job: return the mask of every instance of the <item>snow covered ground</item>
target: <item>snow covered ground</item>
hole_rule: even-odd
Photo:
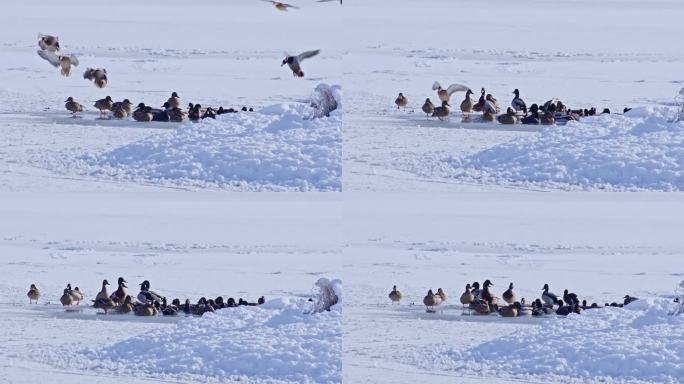
[[[183,187],[214,187],[233,190],[341,190],[341,109],[314,121],[307,120],[312,114],[308,104],[314,89],[321,83],[340,84],[340,53],[333,44],[339,4],[311,2],[296,12],[278,12],[272,4],[247,0],[227,2],[204,0],[193,4],[198,12],[188,12],[184,5],[155,1],[132,7],[77,1],[66,4],[14,1],[4,4],[7,11],[1,18],[3,28],[2,63],[0,67],[0,115],[3,140],[0,152],[3,174],[23,173],[46,174],[50,177],[126,181],[134,188],[141,183]],[[183,107],[192,102],[208,106],[240,109],[244,106],[254,108],[255,112],[220,116],[217,121],[197,123],[139,123],[132,120],[102,120],[93,106],[94,101],[109,95],[117,102],[127,98],[136,105],[141,102],[159,109],[174,91],[178,92]],[[67,78],[36,54],[38,32],[59,35],[62,53],[77,55],[80,63]],[[322,54],[303,63],[306,78],[294,78],[288,68],[280,66],[284,55],[319,48]],[[99,89],[81,76],[86,67],[107,68],[109,81],[105,88]],[[70,95],[85,106],[86,110],[81,119],[70,119],[63,102]],[[252,33],[267,24],[271,34]],[[16,188],[18,181],[3,180],[2,185]]]
[[[395,1],[389,9],[384,1],[370,1],[345,3],[344,14],[355,17],[354,30],[360,38],[345,45],[344,79],[345,97],[343,172],[346,246],[342,258],[346,292],[344,334],[344,380],[356,383],[401,382],[448,383],[682,382],[682,319],[667,316],[674,289],[684,277],[681,256],[684,246],[678,233],[683,224],[684,196],[660,191],[680,191],[682,125],[669,123],[674,98],[684,84],[684,58],[675,37],[682,33],[683,4],[673,1],[619,1],[515,2],[495,0],[486,3],[439,0],[427,2]],[[507,108],[517,87],[528,105],[558,97],[573,108],[608,108],[621,114],[584,119],[580,123],[554,127],[507,126],[463,121],[457,113],[447,122],[426,119],[420,108],[427,97],[436,100],[432,82],[466,84],[477,93],[482,86]],[[459,298],[466,283],[491,279],[498,296],[514,281],[517,294],[530,300],[539,297],[544,282],[559,294],[565,287],[592,302],[614,302],[629,294],[648,300],[628,309],[599,310],[579,317],[563,319],[510,319],[461,316]],[[421,304],[427,290],[441,287],[451,296],[439,314],[427,314]],[[395,283],[404,295],[401,306],[392,306],[387,296]],[[400,91],[410,99],[406,110],[397,110],[394,101]],[[464,93],[453,94],[451,107],[457,111]],[[624,107],[634,107],[633,112],[621,116]]]
[[[345,248],[342,260],[346,291],[344,333],[344,380],[352,382],[493,382],[565,383],[570,382],[681,382],[682,318],[665,315],[674,309],[672,294],[684,277],[681,255],[684,245],[680,233],[684,201],[679,194],[650,193],[628,194],[572,192],[562,193],[508,193],[480,191],[460,193],[456,196],[434,194],[422,200],[423,193],[385,193],[382,201],[363,193],[349,194],[345,202],[345,230],[349,243]],[[578,317],[563,319],[514,318],[463,316],[459,298],[466,283],[492,279],[494,293],[500,296],[512,281],[517,295],[530,300],[540,297],[545,282],[559,295],[566,288],[591,302],[620,302],[626,293],[647,300],[624,309],[592,310]],[[421,301],[428,290],[442,287],[449,297],[440,314],[427,314]],[[387,295],[395,283],[404,296],[400,306],[391,305]]]
[[[60,4],[47,1],[4,1],[0,22],[3,39],[0,49],[0,270],[0,370],[2,383],[225,382],[276,383],[341,382],[341,302],[329,312],[305,316],[319,278],[340,278],[340,194],[303,194],[295,191],[339,191],[341,187],[341,109],[313,121],[309,100],[318,84],[340,85],[339,53],[333,45],[340,4],[310,2],[297,12],[279,12],[268,2],[201,0],[190,5],[163,1],[100,3],[79,0]],[[241,297],[253,302],[265,295],[265,306],[224,310],[201,318],[100,315],[92,308],[65,312],[58,301],[66,283],[78,285],[92,300],[104,278],[115,284],[118,276],[125,276],[134,295],[141,280],[150,280],[154,289],[170,298]],[[256,112],[241,112],[198,123],[138,123],[131,120],[100,119],[92,103],[106,96],[159,107],[176,90],[184,107],[189,102],[228,108],[252,107]],[[37,56],[37,33],[59,34],[63,53],[76,54],[81,63],[68,78]],[[318,48],[322,54],[302,64],[307,77],[298,80],[281,62],[285,54]],[[102,90],[81,77],[86,67],[106,67],[110,83]],[[87,107],[81,118],[70,118],[63,104],[70,95]],[[29,305],[26,292],[32,282],[43,291],[39,304]],[[278,193],[236,193],[232,191],[283,191]]]
[[[7,347],[0,350],[4,380],[13,383],[30,383],[55,377],[58,382],[186,382],[190,381],[303,382],[339,382],[341,373],[341,303],[334,311],[306,316],[307,299],[316,295],[314,284],[319,278],[339,276],[339,235],[340,207],[335,195],[318,194],[303,202],[298,193],[233,195],[175,191],[139,193],[118,192],[58,194],[46,200],[43,195],[28,194],[19,197],[13,192],[1,192],[0,250],[3,279],[0,285],[0,341]],[[181,316],[146,318],[124,315],[98,315],[92,307],[66,313],[58,301],[63,288],[69,282],[85,291],[87,301],[95,297],[104,278],[115,284],[118,276],[126,277],[131,293],[137,294],[137,284],[146,279],[152,283],[152,289],[169,297],[196,301],[202,296],[244,298],[252,302],[264,294],[268,303],[262,307],[227,309],[199,318]],[[38,304],[29,305],[26,296],[29,283],[36,283],[43,293]]]

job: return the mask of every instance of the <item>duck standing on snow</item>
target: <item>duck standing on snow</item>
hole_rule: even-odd
[[[542,122],[541,121],[539,114],[539,109],[537,104],[532,104],[529,110],[530,114],[526,116],[522,119],[522,124],[529,125],[538,125]]]
[[[63,306],[70,306],[74,304],[74,299],[72,295],[70,293],[68,288],[63,289],[63,294],[60,298],[60,301]]]
[[[631,295],[626,295],[625,297],[624,295],[624,300],[623,305],[625,306],[637,300],[638,300],[638,298],[630,296]]]
[[[432,90],[436,90],[440,101],[450,102],[450,98],[452,94],[457,92],[470,90],[469,87],[459,84],[455,83],[450,85],[447,89],[443,89],[439,83],[439,82],[435,81],[432,86]]]
[[[30,305],[35,300],[37,304],[37,302],[40,297],[40,292],[34,283],[30,285],[30,290],[28,291],[27,296],[30,301]]]
[[[167,101],[169,104],[169,108],[180,108],[181,104],[181,101],[176,91],[172,92],[171,96]]]
[[[441,121],[447,120],[450,114],[450,108],[449,110],[450,105],[446,101],[442,101],[442,105],[438,107],[435,107],[432,116],[437,118]]]
[[[477,103],[473,106],[473,110],[477,112],[481,112],[484,110],[486,99],[485,92],[486,94],[485,88],[481,88],[481,95]]]
[[[422,110],[425,114],[426,112],[426,118],[430,119],[429,118],[429,116],[433,114],[434,110],[434,105],[428,97],[422,107]]]
[[[516,300],[515,294],[513,290],[514,287],[512,282],[511,282],[508,289],[503,293],[502,297],[506,303],[507,302],[509,304],[513,304]]]
[[[82,105],[74,100],[73,97],[68,97],[65,101],[65,108],[72,113],[72,117],[75,117],[77,112],[83,112],[84,109]]]
[[[499,314],[503,317],[517,317],[519,314],[520,309],[521,311],[521,305],[519,302],[515,302],[515,303],[499,309]]]
[[[60,47],[59,42],[59,36],[45,35],[39,32],[38,37],[38,44],[41,49],[52,52],[59,51]]]
[[[526,115],[527,113],[527,107],[525,101],[520,98],[518,89],[516,89],[512,92],[515,96],[512,101],[511,105],[512,107],[516,112],[521,111]]]
[[[460,106],[461,111],[465,114],[469,114],[472,113],[475,105],[475,103],[470,97],[470,95],[474,93],[469,88],[466,92],[465,97]]]
[[[517,124],[518,122],[518,118],[513,108],[509,107],[508,106],[506,113],[501,115],[497,117],[497,121],[501,124],[508,125]]]
[[[113,105],[113,101],[111,97],[107,96],[103,99],[97,100],[93,106],[99,110],[101,115],[106,115],[107,111],[111,110]]]
[[[68,293],[72,298],[73,302],[77,304],[77,305],[84,299],[84,295],[80,291],[78,287],[74,289],[72,289],[72,287],[70,283],[68,283],[66,288]]]
[[[441,302],[445,302],[447,300],[447,296],[445,292],[444,292],[442,288],[438,288],[437,293],[437,295],[441,298]]]
[[[472,283],[472,293],[475,299],[481,299],[481,292],[479,281],[478,283],[477,281]]]
[[[287,64],[292,71],[295,77],[303,77],[304,73],[301,68],[301,62],[306,59],[313,57],[319,54],[320,50],[313,50],[311,51],[307,51],[295,56],[286,56],[283,60],[281,66]]]
[[[462,294],[460,298],[460,302],[464,307],[468,305],[475,299],[474,296],[471,291],[471,287],[470,284],[466,284],[465,290]]]
[[[117,282],[118,284],[117,290],[111,294],[110,298],[116,302],[119,303],[123,303],[126,297],[128,296],[125,290],[127,282],[123,277],[119,277]]]
[[[395,103],[397,107],[397,109],[403,108],[405,109],[408,103],[408,99],[400,92],[398,96],[395,100]]]
[[[136,110],[133,112],[133,116],[134,120],[141,122],[149,122],[153,120],[153,114],[151,110],[151,107],[147,107],[144,103],[139,103]]]
[[[579,300],[577,295],[574,293],[569,293],[568,289],[565,289],[564,292],[563,296],[563,300],[567,303],[571,305],[579,304]]]
[[[495,121],[496,115],[499,111],[497,104],[496,106],[496,101],[489,93],[485,99],[483,110],[483,120],[489,122]]]
[[[549,292],[549,286],[548,284],[544,284],[541,299],[546,306],[554,307],[552,306],[557,303],[558,299],[557,295],[551,292]]]
[[[108,281],[105,279],[104,281],[103,279],[101,291],[97,294],[95,299],[97,300],[102,299],[109,299],[109,294],[108,294],[106,286],[109,285]]]
[[[432,290],[430,289],[425,297],[424,296],[423,302],[426,307],[426,311],[432,312],[434,311],[434,307],[438,306],[441,302],[441,297],[438,296],[434,294]]]
[[[137,297],[139,301],[144,303],[150,301],[158,301],[158,302],[162,300],[162,296],[153,291],[150,290],[150,284],[147,279],[140,284],[141,290]]]
[[[394,285],[392,290],[389,294],[389,297],[393,304],[395,303],[400,304],[400,300],[402,299],[402,295],[400,291],[397,290],[397,286],[395,285]]]

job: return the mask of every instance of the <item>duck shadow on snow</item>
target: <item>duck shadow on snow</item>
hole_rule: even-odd
[[[119,127],[126,128],[138,128],[167,129],[171,130],[175,129],[181,124],[190,122],[191,121],[177,122],[139,122],[130,118],[122,119],[117,119],[111,116],[103,117],[98,113],[82,113],[74,117],[61,112],[51,111],[44,111],[27,114],[13,113],[4,113],[8,120],[14,119],[24,121],[29,120],[33,120],[49,124],[92,126]]]
[[[405,305],[403,306],[395,306],[393,312],[390,316],[405,319],[409,317],[419,320],[430,320],[453,321],[476,323],[521,324],[538,325],[546,319],[554,318],[558,316],[534,317],[530,316],[508,317],[502,317],[497,314],[481,315],[470,314],[459,305],[448,305],[440,308],[435,312],[426,312],[425,308],[421,305]]]
[[[56,319],[76,319],[81,320],[104,321],[132,322],[141,323],[152,323],[171,324],[176,323],[184,319],[198,316],[187,315],[183,313],[176,316],[136,316],[131,313],[129,314],[110,313],[105,315],[102,311],[87,305],[77,305],[65,308],[60,304],[40,304],[27,307],[16,308],[17,311],[22,310],[26,310],[33,311],[44,317]]]
[[[501,131],[520,132],[540,132],[544,126],[540,125],[525,125],[521,124],[509,125],[482,121],[479,115],[472,117],[470,121],[463,121],[463,115],[453,115],[447,120],[441,121],[434,117],[426,118],[424,114],[407,112],[406,116],[399,116],[398,118],[407,122],[411,125],[417,127],[466,129],[467,130]]]

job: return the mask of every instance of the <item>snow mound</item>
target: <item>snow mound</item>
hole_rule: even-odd
[[[55,364],[94,370],[114,371],[140,377],[150,377],[187,381],[214,379],[224,381],[307,383],[341,383],[342,321],[341,305],[333,306],[329,312],[309,314],[311,303],[301,298],[283,298],[267,301],[263,306],[253,307],[245,306],[222,310],[196,318],[182,318],[171,330],[161,329],[140,335],[101,349],[80,350],[67,359],[62,352]]]
[[[313,118],[320,111],[304,103],[286,103],[267,107],[255,113],[243,112],[218,116],[216,120],[206,119],[199,123],[184,123],[171,132],[152,135],[141,140],[104,153],[70,154],[45,160],[46,167],[62,173],[74,173],[110,179],[203,187],[208,186],[241,190],[328,191],[341,191],[341,111],[333,110],[327,117]]]
[[[673,123],[677,113],[672,107],[650,106],[633,109],[625,115],[607,115],[585,118],[579,122],[572,122],[564,126],[544,127],[540,133],[516,139],[472,155],[444,159],[440,167],[446,176],[473,179],[500,184],[528,185],[545,188],[579,189],[684,191],[684,122]]]
[[[586,311],[581,315],[572,315],[565,318],[548,319],[539,327],[522,331],[484,343],[465,351],[448,350],[443,358],[454,368],[480,372],[485,374],[533,377],[562,380],[591,378],[613,382],[638,381],[665,383],[679,383],[684,376],[684,316],[669,315],[673,308],[672,299],[640,299],[623,308],[604,308]]]

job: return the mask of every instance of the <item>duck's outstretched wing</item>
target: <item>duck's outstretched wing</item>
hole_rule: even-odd
[[[432,86],[432,90],[437,90],[441,88],[441,86],[439,82],[435,81]]]
[[[314,50],[310,51],[307,51],[300,54],[297,57],[300,62],[304,60],[305,59],[313,57],[319,54],[320,50]]]
[[[78,66],[79,64],[78,58],[74,55],[70,55],[71,64],[74,66]]]
[[[456,83],[452,84],[447,88],[447,92],[450,96],[451,95],[454,93],[463,91],[464,92],[470,89],[470,88],[464,85]]]
[[[37,53],[39,56],[55,67],[59,67],[60,63],[59,62],[59,57],[53,52],[52,52],[45,50],[38,50]]]

